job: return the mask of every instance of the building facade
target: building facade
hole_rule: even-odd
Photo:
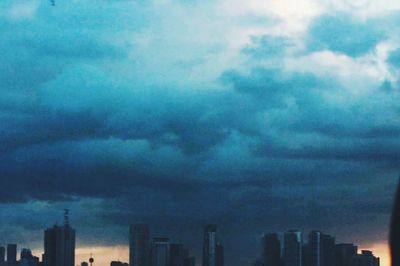
[[[204,227],[203,240],[203,258],[202,265],[205,266],[216,266],[216,248],[217,244],[216,233],[216,225],[207,225]]]
[[[278,234],[274,233],[270,233],[263,236],[262,241],[262,260],[265,266],[281,266],[281,249],[280,240],[279,242]]]
[[[150,234],[148,225],[144,224],[134,224],[130,226],[129,239],[129,266],[150,266]]]
[[[68,212],[66,209],[65,216],[64,225],[60,226],[56,225],[51,228],[48,228],[44,233],[44,247],[43,262],[44,266],[75,266],[75,231],[69,224]]]
[[[11,263],[15,263],[17,260],[17,245],[15,244],[8,244],[7,247],[7,262]]]
[[[170,246],[169,239],[167,238],[162,238],[158,237],[153,239],[151,247],[151,266],[169,266],[170,264]]]
[[[284,266],[303,266],[302,238],[302,234],[300,231],[294,230],[290,230],[284,234],[284,245],[283,258]]]

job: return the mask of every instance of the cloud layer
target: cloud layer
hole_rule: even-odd
[[[393,3],[391,9],[375,8],[373,0],[351,5],[343,1],[303,1],[299,7],[292,6],[290,1],[249,1],[245,4],[222,1],[58,1],[54,8],[44,1],[1,1],[0,30],[3,36],[0,45],[0,176],[5,188],[0,195],[4,225],[0,229],[8,241],[40,246],[41,230],[57,219],[59,210],[67,206],[71,208],[82,246],[126,245],[126,229],[129,223],[144,221],[152,225],[156,234],[174,235],[199,253],[202,225],[211,222],[219,224],[230,265],[242,265],[258,254],[258,237],[262,232],[286,230],[290,227],[322,229],[337,235],[339,240],[369,243],[385,240],[392,197],[398,174],[400,125],[398,20],[400,7]],[[239,248],[244,257],[235,257]],[[21,235],[11,234],[17,229]]]

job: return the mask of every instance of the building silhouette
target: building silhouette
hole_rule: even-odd
[[[5,247],[1,246],[0,249],[0,264],[4,263],[5,262],[5,258],[6,252]]]
[[[322,237],[322,262],[323,266],[335,266],[335,238],[332,236],[325,234],[323,234]]]
[[[129,266],[150,266],[150,234],[149,230],[148,225],[144,224],[134,224],[130,226],[129,241]]]
[[[188,250],[184,248],[182,244],[170,244],[170,256],[169,254],[170,262],[170,266],[185,266],[185,259],[188,258]]]
[[[380,264],[380,259],[374,256],[372,252],[367,250],[362,250],[362,253],[356,255],[351,259],[350,266],[379,266]]]
[[[64,225],[60,226],[56,225],[51,228],[46,229],[44,233],[44,253],[43,258],[44,266],[75,266],[75,231],[69,224],[68,210],[65,210],[64,219]]]
[[[15,263],[17,260],[17,245],[15,244],[8,244],[7,247],[7,262],[11,263]]]
[[[302,250],[304,250],[303,255],[305,257],[304,261],[306,265],[307,266],[323,266],[323,236],[322,232],[318,231],[311,231],[309,234],[308,239],[308,243],[305,249]]]
[[[265,266],[281,266],[281,247],[279,239],[277,234],[275,233],[271,233],[263,236],[262,241],[262,262],[263,262]]]
[[[169,238],[158,237],[153,239],[151,247],[151,266],[169,266],[170,264],[170,247]]]
[[[216,266],[216,247],[217,243],[216,234],[216,225],[207,225],[204,227],[203,240],[203,256],[202,265],[205,266]]]
[[[127,263],[122,262],[118,261],[111,261],[110,266],[129,266],[129,264]]]
[[[302,245],[302,234],[300,231],[294,230],[290,230],[284,234],[284,245],[283,256],[284,266],[303,266]]]
[[[357,255],[358,247],[353,244],[349,243],[344,243],[340,244],[336,244],[335,247],[335,265],[338,266],[350,266],[351,261],[353,257]]]
[[[216,248],[216,266],[224,266],[224,249],[221,243],[217,243]]]

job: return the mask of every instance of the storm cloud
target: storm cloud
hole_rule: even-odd
[[[400,16],[399,7],[373,11],[343,4],[337,6],[327,1],[300,1],[303,9],[291,8],[268,2],[252,1],[236,6],[226,1],[60,1],[53,7],[45,1],[3,1],[0,5],[0,176],[3,186],[0,194],[3,240],[41,246],[41,230],[52,224],[64,207],[69,207],[82,245],[126,245],[126,229],[129,224],[140,221],[148,222],[156,233],[175,236],[200,253],[201,226],[206,223],[218,223],[226,247],[229,266],[243,265],[258,254],[258,238],[263,232],[287,230],[293,226],[304,230],[320,229],[337,235],[339,240],[369,243],[385,240],[392,199],[398,176],[400,156],[399,32],[394,25]],[[239,250],[246,256],[235,257]]]

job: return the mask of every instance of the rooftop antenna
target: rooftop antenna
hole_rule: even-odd
[[[67,227],[69,226],[69,209],[64,209],[64,226]]]

